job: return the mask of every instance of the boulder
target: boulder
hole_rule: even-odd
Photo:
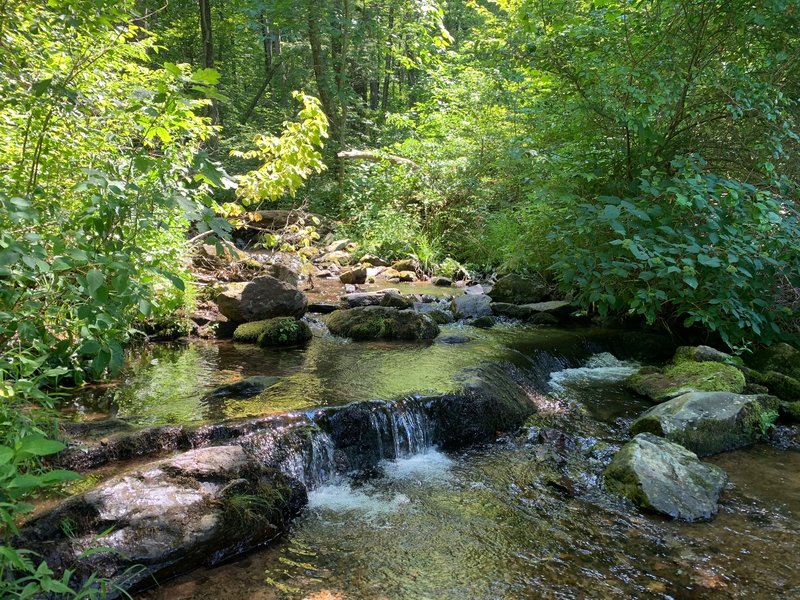
[[[493,327],[497,324],[497,318],[493,316],[482,316],[472,320],[469,324],[474,327],[485,329],[489,329]]]
[[[246,398],[258,395],[265,390],[279,382],[281,378],[274,376],[252,376],[242,380],[215,388],[206,397],[206,399],[227,398]]]
[[[308,305],[308,311],[312,313],[328,314],[337,310],[341,308],[339,304],[328,302],[323,302],[313,302]]]
[[[521,306],[530,311],[532,316],[537,314],[544,313],[550,314],[556,317],[562,317],[569,316],[575,309],[573,305],[569,302],[555,300],[557,301],[551,301],[525,304]]]
[[[399,310],[395,308],[380,306],[370,306],[337,311],[328,316],[327,325],[332,334],[357,340],[384,339],[415,340],[434,339],[439,333],[439,327],[431,318],[411,310]]]
[[[147,587],[200,565],[213,565],[254,548],[278,536],[306,503],[305,489],[300,483],[256,462],[240,446],[217,446],[193,450],[173,458],[148,464],[126,474],[111,478],[92,490],[75,496],[29,521],[21,531],[19,544],[36,552],[59,574],[66,568],[75,568],[76,580],[85,581],[92,572],[127,590]],[[103,546],[110,550],[92,554],[88,549]]]
[[[257,340],[258,344],[262,347],[287,346],[295,346],[304,344],[312,339],[313,335],[307,323],[292,318],[280,317],[272,319],[266,321],[264,327]]]
[[[491,302],[491,309],[495,314],[508,317],[513,319],[526,320],[533,314],[531,310],[525,306],[501,302]]]
[[[403,259],[395,262],[391,265],[393,269],[400,272],[407,271],[416,272],[418,268],[419,264],[415,260],[411,259]]]
[[[559,323],[559,319],[553,315],[545,312],[541,312],[532,315],[528,320],[531,323],[537,325],[556,325]]]
[[[389,262],[375,255],[371,254],[366,254],[360,258],[360,262],[364,264],[368,264],[374,267],[385,267],[390,266]]]
[[[493,301],[515,304],[539,303],[547,299],[549,292],[548,288],[544,283],[539,280],[515,274],[509,274],[497,280],[491,291],[491,296]]]
[[[491,298],[487,295],[465,295],[453,298],[451,302],[452,311],[457,319],[474,318],[492,315]]]
[[[385,293],[380,302],[381,306],[396,308],[402,310],[413,308],[414,304],[414,300],[396,293]]]
[[[738,368],[718,362],[697,362],[685,360],[661,369],[646,367],[625,380],[625,385],[631,390],[656,402],[663,402],[690,392],[730,392],[739,395],[745,388],[745,377]]]
[[[359,292],[346,294],[340,297],[340,301],[342,305],[348,308],[352,308],[368,306],[374,306],[379,305],[381,300],[386,293],[391,293],[400,294],[399,290],[395,288],[389,288],[374,292]]]
[[[342,250],[338,251],[325,253],[321,258],[317,259],[317,262],[330,263],[341,265],[349,264],[352,258],[351,253]]]
[[[727,474],[717,466],[699,462],[697,455],[679,445],[647,433],[641,433],[621,448],[605,471],[606,486],[610,491],[623,495],[640,507],[677,519],[691,522],[711,519],[718,512],[717,501],[727,481]]]
[[[783,343],[779,343],[768,347],[757,352],[749,358],[746,362],[748,366],[758,371],[767,372],[771,371],[783,374],[796,380],[800,380],[800,351],[789,344]]]
[[[454,322],[454,318],[452,313],[446,306],[433,303],[415,302],[413,305],[414,310],[419,313],[428,315],[438,324],[448,324]]]
[[[393,267],[391,267],[384,270],[381,274],[385,279],[396,280],[399,282],[412,282],[417,280],[416,273],[410,270],[399,271]]]
[[[684,346],[677,349],[675,355],[674,362],[688,361],[701,362],[714,362],[727,363],[734,358],[730,355],[708,346],[701,345],[699,346]]]
[[[701,456],[706,456],[747,446],[762,440],[777,419],[779,403],[776,397],[761,395],[748,396],[723,392],[691,392],[653,407],[641,415],[631,426],[631,433],[652,433],[679,444]]]
[[[300,280],[300,275],[296,270],[284,264],[278,263],[273,264],[268,264],[262,265],[268,274],[273,277],[288,284],[293,287],[297,287]]]
[[[307,300],[304,294],[292,286],[269,275],[264,275],[246,283],[230,283],[216,296],[216,302],[220,312],[231,321],[241,323],[263,320],[280,316],[300,317],[306,312]]]
[[[766,387],[770,393],[779,397],[783,400],[793,402],[800,401],[800,351],[785,343],[781,343],[769,347],[758,352],[747,360],[748,367],[743,367],[742,370],[750,382]]]
[[[367,267],[358,267],[340,274],[339,278],[342,283],[347,284],[362,284],[366,283],[367,277]]]
[[[452,287],[452,280],[449,278],[441,276],[433,276],[430,281],[432,285],[439,287]]]

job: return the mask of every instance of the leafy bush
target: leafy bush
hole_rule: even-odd
[[[707,172],[699,159],[678,159],[671,164],[677,172],[672,177],[653,169],[647,170],[640,181],[638,196],[628,198],[600,197],[597,204],[584,204],[575,228],[562,226],[552,236],[562,245],[554,268],[564,287],[577,291],[576,300],[601,312],[623,311],[645,317],[649,324],[659,320],[669,323],[680,319],[685,326],[700,325],[719,334],[732,348],[754,337],[769,342],[782,334],[778,323],[785,317],[784,310],[771,299],[783,276],[798,277],[800,262],[800,234],[797,209],[789,199],[778,196],[774,192]]]

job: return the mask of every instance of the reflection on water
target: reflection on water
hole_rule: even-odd
[[[152,600],[232,598],[342,600],[504,600],[548,598],[800,598],[800,574],[795,560],[800,524],[800,453],[759,446],[709,459],[729,472],[731,482],[722,499],[720,513],[712,523],[683,524],[641,513],[603,490],[601,475],[621,431],[614,423],[632,419],[646,404],[627,395],[619,383],[634,365],[601,353],[572,368],[553,373],[550,380],[553,391],[583,410],[566,425],[573,438],[572,450],[562,450],[535,442],[500,443],[448,456],[435,450],[384,463],[367,479],[335,481],[311,491],[308,508],[282,542],[228,565],[192,573],[144,596]],[[552,485],[561,478],[571,480],[571,485]]]
[[[388,399],[418,393],[422,394],[447,392],[459,387],[459,371],[490,360],[508,361],[540,373],[545,386],[550,371],[587,357],[594,345],[610,334],[602,329],[559,330],[502,325],[488,331],[461,325],[443,326],[443,337],[455,335],[468,338],[467,343],[449,344],[439,341],[420,343],[396,342],[367,342],[354,344],[327,334],[320,327],[309,345],[302,349],[262,349],[252,345],[210,342],[174,346],[162,345],[151,347],[131,358],[119,384],[101,393],[84,392],[72,401],[75,418],[114,415],[141,424],[186,423],[269,414],[372,399]],[[258,396],[247,399],[204,398],[213,388],[255,375],[279,376],[281,381]],[[536,360],[553,363],[537,365]]]

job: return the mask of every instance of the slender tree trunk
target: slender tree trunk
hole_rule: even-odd
[[[202,54],[202,64],[203,68],[214,68],[215,62],[212,32],[211,7],[211,0],[198,0],[200,12],[200,23]],[[213,124],[219,124],[220,120],[218,107],[216,101],[212,100],[208,113]]]

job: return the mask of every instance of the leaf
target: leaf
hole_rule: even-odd
[[[30,456],[45,456],[54,454],[64,449],[65,445],[59,441],[48,439],[43,436],[35,435],[24,437],[18,444],[18,454],[26,454]]]

